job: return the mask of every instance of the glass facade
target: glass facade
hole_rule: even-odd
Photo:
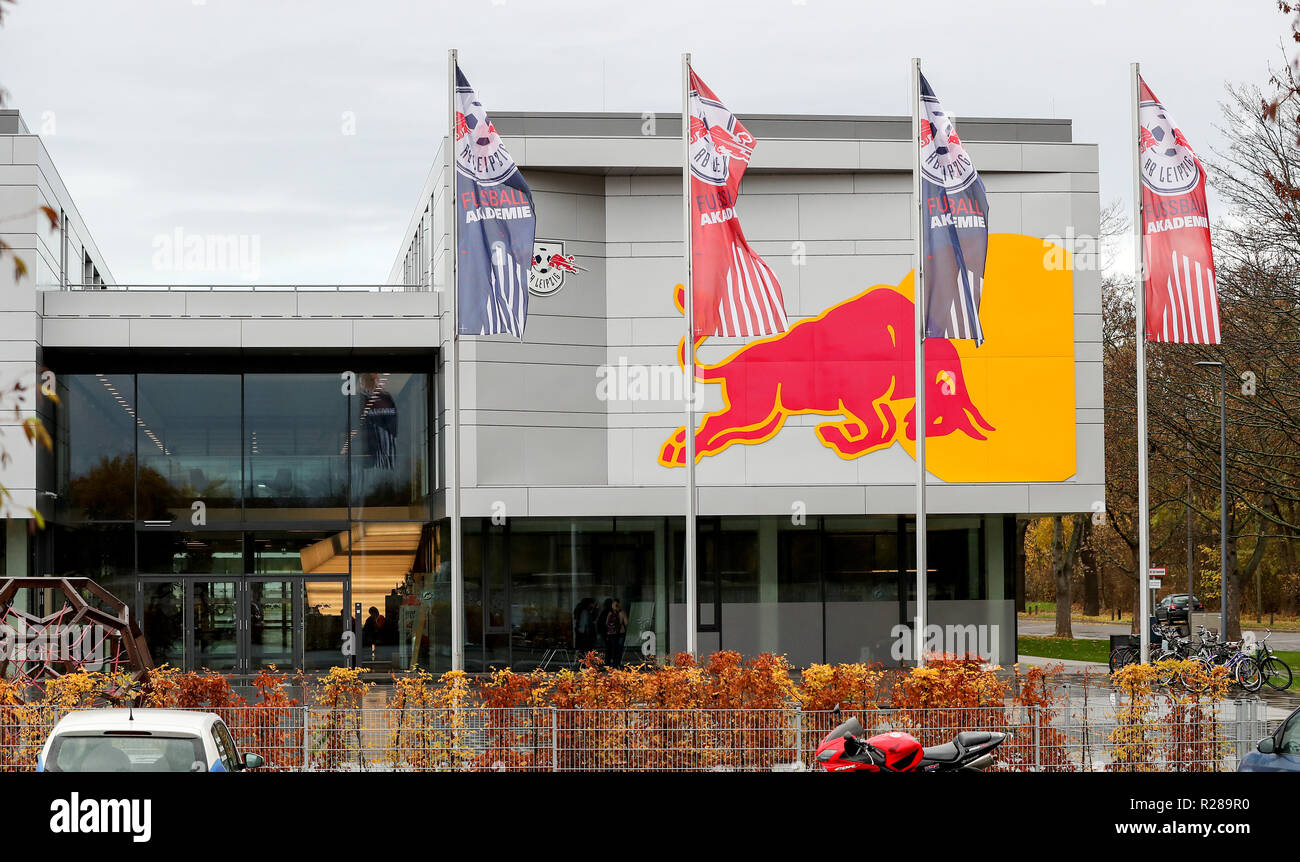
[[[523,670],[569,666],[591,649],[600,652],[607,664],[623,665],[665,655],[667,640],[668,579],[664,552],[667,518],[634,518],[514,519],[500,526],[487,519],[465,520],[466,640],[466,670],[480,670],[508,666]],[[627,620],[611,640],[597,625],[604,611],[617,601]]]
[[[249,430],[244,441],[247,467],[244,474],[244,498],[250,519],[347,519],[349,446],[348,441],[350,399],[341,396],[341,385],[338,376],[311,374],[248,374],[244,384],[244,420]]]
[[[57,376],[60,399],[54,425],[55,512],[41,543],[40,566],[43,573],[93,577],[132,605],[156,663],[250,675],[271,664],[283,669],[317,670],[347,663],[352,614],[357,603],[367,624],[352,646],[356,661],[380,673],[417,666],[440,671],[450,667],[446,586],[436,584],[435,531],[430,523],[430,375],[421,372],[258,369],[233,372],[151,370],[134,373],[62,373]]]
[[[44,536],[41,563],[46,574],[89,575],[132,604],[156,663],[250,675],[271,663],[283,669],[320,670],[351,661],[378,675],[418,667],[440,672],[451,667],[449,534],[447,522],[433,522],[432,378],[421,372],[308,371],[292,368],[269,370],[61,374],[56,434],[57,512]],[[464,519],[465,667],[471,671],[569,667],[591,649],[616,666],[660,658],[686,648],[681,517]],[[793,664],[869,661],[899,664],[900,626],[910,621],[914,606],[914,528],[903,516],[736,517],[699,518],[699,648],[786,654]],[[928,584],[931,620],[939,625],[985,623],[1004,655],[1015,655],[1010,516],[931,517]]]
[[[579,519],[515,519],[498,526],[489,519],[465,520],[466,670],[560,668],[593,648],[609,663],[635,663],[685,650],[685,592],[682,563],[683,525],[681,518],[583,518]],[[699,520],[698,640],[703,653],[726,648],[750,656],[764,651],[783,654],[797,667],[819,662],[902,662],[900,647],[909,641],[898,632],[914,615],[915,576],[912,519],[903,517],[813,516],[797,526],[787,517],[704,517]],[[941,625],[975,622],[988,626],[980,643],[1001,656],[1014,655],[1013,571],[1008,568],[1009,515],[930,519],[928,588],[932,621]],[[615,600],[626,614],[626,631],[609,642],[598,621]]]
[[[139,404],[136,441],[140,481],[136,489],[141,520],[190,521],[199,513],[194,507],[201,504],[204,521],[240,520],[243,460],[241,454],[242,421],[241,374],[141,374],[136,377],[136,391]]]
[[[808,516],[801,524],[782,516],[699,519],[699,641],[702,652],[725,648],[749,655],[764,652],[783,654],[796,666],[819,662],[901,662],[899,626],[910,625],[914,613],[915,555],[913,519],[902,516]],[[1007,531],[1008,516],[979,516],[966,518],[931,517],[928,522],[928,585],[932,622],[944,623],[974,619],[990,627],[985,635],[998,641],[997,654],[1014,655],[1014,571],[1002,565],[1011,536]],[[671,652],[685,647],[685,598],[680,563],[684,540],[678,520],[673,525],[672,559],[674,605],[670,608]]]

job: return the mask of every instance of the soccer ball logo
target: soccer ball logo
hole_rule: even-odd
[[[922,100],[922,114],[920,122],[921,169],[926,178],[952,192],[962,190],[971,184],[977,176],[973,165],[957,132],[951,115],[944,112],[937,99],[925,96]]]
[[[1142,102],[1139,106],[1139,166],[1143,184],[1153,192],[1163,195],[1182,194],[1194,189],[1200,182],[1200,167],[1193,150],[1162,105],[1156,102]]]
[[[564,255],[564,243],[544,240],[534,242],[532,262],[529,274],[528,286],[530,293],[539,296],[548,296],[557,292],[564,285],[566,273],[577,273],[583,271],[576,263],[573,255]]]
[[[458,89],[456,94],[457,108],[455,115],[455,155],[458,168],[464,173],[475,178],[482,184],[498,183],[510,176],[516,169],[515,162],[502,143],[500,136],[484,109],[471,90]]]

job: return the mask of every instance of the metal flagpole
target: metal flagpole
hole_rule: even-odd
[[[925,453],[926,423],[926,380],[925,369],[926,301],[924,283],[923,213],[921,163],[920,67],[918,58],[912,58],[912,123],[914,224],[915,320],[915,420],[916,434],[915,457],[917,469],[915,540],[916,546],[916,588],[913,659],[918,667],[923,665],[927,610],[926,458]]]
[[[1220,640],[1226,639],[1228,628],[1228,571],[1227,546],[1228,532],[1226,454],[1226,366],[1224,362],[1217,362],[1220,372],[1220,504],[1221,511],[1220,524],[1220,567],[1221,571],[1220,592],[1221,603],[1220,618]],[[1256,594],[1258,601],[1258,590]]]
[[[695,480],[695,446],[693,404],[696,383],[694,373],[694,337],[691,193],[689,143],[690,109],[689,105],[691,54],[682,53],[682,129],[683,155],[682,179],[683,187],[684,273],[684,311],[686,326],[683,363],[686,422],[684,427],[686,487],[685,536],[684,540],[686,624],[686,651],[693,656],[698,655],[698,581],[696,539],[696,518],[697,500]]]
[[[1149,522],[1145,348],[1146,336],[1142,192],[1140,170],[1140,149],[1138,145],[1140,133],[1139,105],[1140,97],[1140,72],[1138,63],[1132,63],[1132,131],[1130,143],[1133,153],[1133,173],[1135,264],[1136,350],[1138,513],[1139,557],[1138,569],[1139,615],[1137,622],[1139,630],[1140,660],[1144,663],[1150,659],[1150,632],[1148,622],[1150,611],[1150,575]]]
[[[456,159],[454,151],[456,143],[456,98],[457,50],[448,51],[448,127],[447,148],[449,240],[448,248],[451,322],[449,345],[450,369],[446,376],[445,391],[450,414],[448,426],[448,485],[445,501],[450,523],[451,585],[451,664],[452,670],[464,670],[464,585],[461,535],[459,394],[460,380],[458,333],[458,222]]]
[[[1228,525],[1227,521],[1226,476],[1226,367],[1223,361],[1201,361],[1194,364],[1199,367],[1217,367],[1220,372],[1220,505],[1221,512],[1220,523],[1220,568],[1221,572],[1220,591],[1221,602],[1220,619],[1220,637],[1225,639],[1228,626],[1228,599],[1227,594],[1228,576],[1227,545]],[[1190,497],[1190,478],[1189,480],[1189,499]],[[1189,587],[1189,599],[1192,594]]]
[[[1187,530],[1187,592],[1189,599],[1194,595],[1194,550],[1192,540],[1193,529],[1192,524],[1192,481],[1190,471],[1187,480],[1186,526]],[[1189,440],[1187,445],[1189,468],[1191,463],[1191,445]]]

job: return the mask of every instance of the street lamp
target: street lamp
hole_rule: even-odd
[[[1226,639],[1228,624],[1227,586],[1228,578],[1228,565],[1226,553],[1227,538],[1226,479],[1226,371],[1224,363],[1220,361],[1201,361],[1194,364],[1199,367],[1219,367],[1221,387],[1220,408],[1220,499],[1221,517],[1220,522],[1221,558],[1221,602],[1220,639]]]

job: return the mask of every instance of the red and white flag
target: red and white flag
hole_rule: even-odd
[[[690,74],[688,156],[691,172],[691,224],[694,336],[762,336],[785,332],[787,324],[782,291],[773,271],[746,242],[735,209],[741,181],[756,143],[746,129],[692,70]]]
[[[1142,185],[1142,234],[1144,238],[1146,317],[1147,340],[1158,342],[1220,344],[1219,310],[1206,197],[1206,171],[1180,129],[1149,87],[1139,77],[1139,168]]]

